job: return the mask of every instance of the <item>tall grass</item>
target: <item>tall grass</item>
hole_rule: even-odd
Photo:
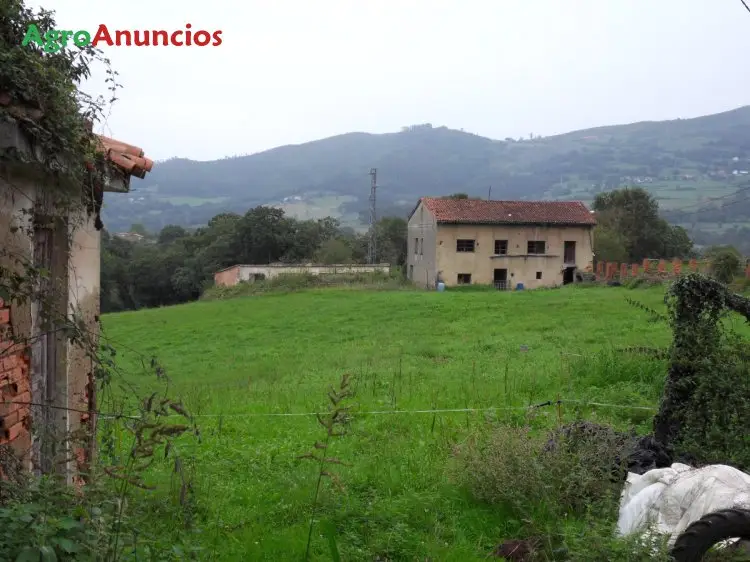
[[[664,361],[616,350],[627,347],[667,345],[671,338],[666,325],[646,322],[646,315],[626,304],[627,289],[606,287],[581,290],[566,287],[556,291],[482,292],[303,290],[280,294],[271,292],[252,299],[223,300],[105,316],[105,331],[121,351],[123,368],[132,367],[131,384],[145,390],[150,382],[138,376],[138,359],[127,348],[158,356],[171,376],[173,390],[201,422],[203,443],[182,442],[182,453],[195,459],[194,494],[209,560],[296,560],[305,551],[313,508],[309,497],[319,477],[319,468],[296,457],[320,436],[314,415],[277,416],[325,411],[328,382],[342,372],[352,372],[355,398],[348,438],[330,444],[330,454],[352,464],[336,471],[346,490],[322,488],[314,510],[315,518],[330,525],[343,560],[482,560],[504,540],[544,534],[547,554],[561,548],[590,558],[551,558],[582,560],[623,560],[629,545],[612,539],[611,517],[590,518],[584,508],[561,518],[553,505],[560,498],[566,459],[555,461],[557,480],[535,493],[524,482],[543,481],[541,470],[552,469],[534,456],[548,430],[578,418],[647,430],[651,412],[627,407],[656,407],[665,371]],[[506,487],[520,489],[515,501],[504,501],[455,476],[460,460],[477,467],[493,443],[503,446],[512,447],[503,457],[516,463],[514,479]],[[327,533],[313,532],[310,560],[331,560]],[[663,297],[662,287],[639,291],[639,299],[658,310]],[[170,463],[155,461],[154,477],[169,478]],[[390,410],[426,412],[417,413],[368,414]],[[429,410],[468,409],[479,411],[433,412]],[[552,400],[551,405],[527,409]]]

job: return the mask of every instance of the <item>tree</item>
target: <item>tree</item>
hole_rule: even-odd
[[[135,223],[131,225],[129,232],[138,234],[142,236],[148,236],[148,233],[146,229],[143,224],[139,223]]]
[[[710,267],[711,275],[719,281],[726,284],[731,282],[741,271],[744,260],[741,254],[733,246],[721,246],[711,248],[705,253],[710,260]]]
[[[662,258],[685,257],[692,251],[692,243],[684,229],[672,226],[659,216],[658,204],[654,197],[642,188],[625,188],[597,194],[591,209],[597,212],[597,221],[602,229],[616,233],[625,249],[627,260],[635,262],[648,258]]]
[[[315,261],[322,264],[347,264],[352,262],[352,249],[344,240],[338,239],[329,239],[322,244],[315,255]]]
[[[596,262],[624,262],[628,261],[628,254],[623,237],[616,231],[602,225],[598,225],[594,230],[593,238],[594,240],[594,254]]]
[[[399,217],[384,217],[378,221],[376,228],[378,251],[378,261],[385,262],[395,265],[403,266],[406,262],[407,244],[407,221]]]
[[[160,232],[157,239],[159,244],[168,244],[178,239],[183,238],[187,235],[187,231],[183,227],[176,225],[166,225]]]

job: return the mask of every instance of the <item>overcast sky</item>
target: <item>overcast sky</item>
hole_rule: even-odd
[[[58,29],[95,31],[101,22],[111,29],[163,29],[176,32],[191,22],[192,29],[223,30],[223,44],[218,47],[103,47],[124,86],[103,132],[144,148],[148,156],[157,160],[177,156],[203,160],[256,152],[282,145],[300,143],[352,131],[393,132],[402,126],[428,122],[496,138],[555,134],[592,126],[703,115],[750,104],[750,76],[747,59],[750,48],[750,15],[738,0],[134,0],[107,3],[101,0],[27,1],[27,5],[56,9]],[[104,90],[101,69],[85,86],[89,94]]]

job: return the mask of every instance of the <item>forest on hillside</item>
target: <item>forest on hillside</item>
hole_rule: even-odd
[[[690,119],[602,127],[548,137],[496,140],[429,124],[406,127],[398,133],[380,134],[350,133],[299,145],[281,147],[256,154],[207,162],[173,159],[158,163],[143,182],[134,182],[131,194],[107,194],[103,218],[114,232],[125,230],[136,222],[155,232],[170,224],[192,227],[206,224],[212,217],[223,212],[240,212],[259,205],[282,206],[286,198],[298,200],[302,212],[338,218],[361,216],[367,209],[370,185],[369,170],[377,167],[379,215],[405,216],[421,195],[441,196],[460,191],[476,196],[498,199],[575,199],[591,202],[597,194],[625,186],[640,186],[650,191],[673,220],[689,226],[694,237],[707,240],[728,229],[745,227],[746,207],[718,204],[713,199],[741,192],[750,177],[750,106],[723,113]],[[321,212],[315,210],[323,199],[339,199]]]

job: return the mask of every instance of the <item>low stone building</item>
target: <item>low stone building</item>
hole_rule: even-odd
[[[388,274],[390,270],[390,264],[365,265],[361,264],[343,264],[323,265],[317,264],[279,264],[257,265],[245,265],[239,264],[221,270],[215,273],[214,277],[215,285],[220,286],[232,286],[242,282],[251,282],[263,279],[272,279],[280,275],[287,274],[334,275],[349,275],[363,273],[378,273]]]
[[[94,371],[91,348],[70,338],[71,326],[86,337],[88,344],[95,346],[98,338],[101,221],[99,213],[104,192],[128,192],[131,176],[143,178],[153,165],[140,148],[103,136],[97,137],[100,158],[88,171],[91,193],[68,196],[70,207],[60,207],[56,202],[61,190],[82,188],[65,184],[64,174],[53,175],[45,165],[50,155],[43,154],[13,118],[0,114],[0,155],[11,155],[0,162],[0,447],[11,448],[25,469],[40,473],[59,472],[72,482],[81,464],[85,464],[93,451],[96,405]],[[16,282],[26,276],[27,285]],[[77,442],[73,435],[84,436]]]

